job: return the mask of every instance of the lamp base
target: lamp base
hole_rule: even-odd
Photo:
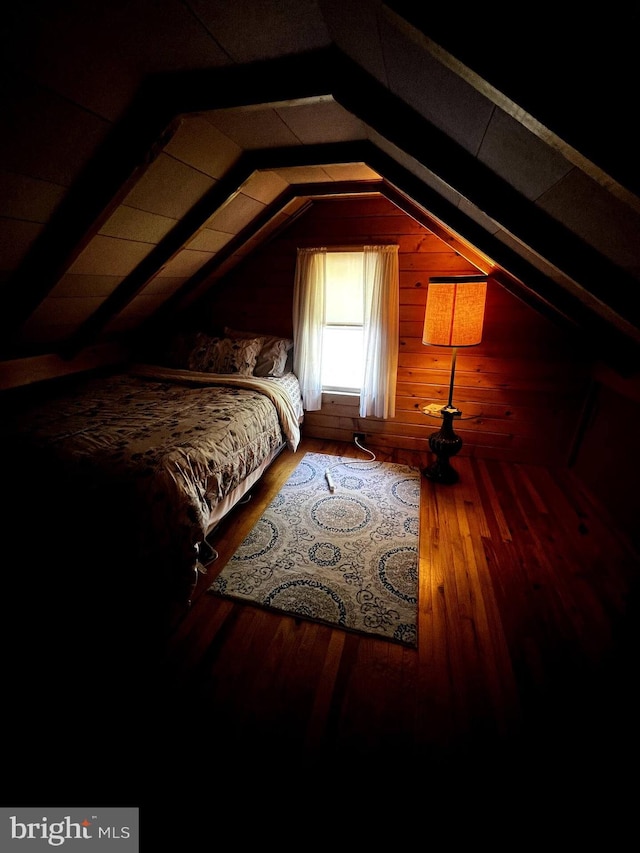
[[[436,461],[422,470],[422,474],[428,479],[434,482],[445,484],[453,484],[459,482],[459,476],[448,460],[459,452],[463,444],[462,439],[454,432],[452,424],[455,410],[451,408],[443,408],[441,412],[443,423],[441,429],[429,437],[429,447],[436,457]]]
[[[456,484],[459,480],[459,475],[453,467],[449,464],[448,460],[439,460],[421,470],[424,477],[433,482],[449,485]]]

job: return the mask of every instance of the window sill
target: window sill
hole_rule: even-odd
[[[330,395],[333,396],[339,396],[344,398],[345,402],[359,402],[360,398],[360,393],[358,392],[347,391],[328,389],[323,389],[322,394],[323,397]]]

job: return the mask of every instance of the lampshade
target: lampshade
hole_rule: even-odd
[[[428,345],[456,347],[472,346],[481,343],[482,335],[487,282],[486,277],[476,276],[463,277],[430,278],[425,313],[422,343]]]

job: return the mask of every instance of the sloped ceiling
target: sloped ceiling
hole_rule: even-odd
[[[632,72],[624,38],[605,52],[606,32],[600,21],[600,53],[580,65],[575,43],[583,44],[584,25],[547,40],[532,22],[515,32],[507,19],[500,37],[485,20],[440,21],[397,3],[278,0],[226,3],[197,0],[139,0],[98,4],[25,2],[11,12],[3,29],[4,93],[8,119],[1,147],[0,260],[2,291],[1,336],[5,359],[56,351],[69,358],[87,347],[134,333],[139,324],[187,307],[264,240],[276,234],[320,196],[382,193],[518,296],[599,346],[603,359],[625,373],[636,371],[639,346],[640,203],[637,166],[629,144],[632,109],[619,110]]]

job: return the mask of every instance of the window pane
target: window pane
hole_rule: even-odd
[[[326,263],[327,278],[325,300],[325,323],[332,324],[351,323],[362,324],[364,320],[363,295],[363,252],[342,252],[334,253],[330,252],[327,256]]]
[[[363,361],[363,328],[345,327],[337,328],[325,327],[323,331],[322,380],[323,387],[345,390],[360,390],[362,386],[364,368]]]

